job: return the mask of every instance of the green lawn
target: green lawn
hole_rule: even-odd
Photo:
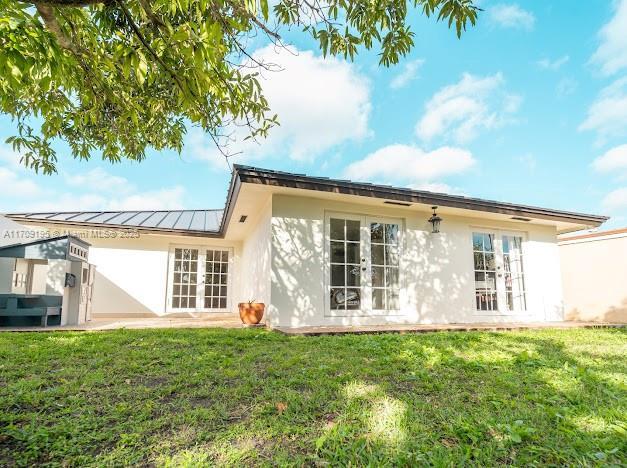
[[[373,465],[426,464],[437,465],[620,464],[627,461],[627,331],[617,329],[369,335],[321,337],[290,337],[263,330],[198,329],[194,330],[125,330],[108,332],[0,333],[0,464],[106,465],[141,464],[173,466],[214,464],[225,465],[290,464]]]

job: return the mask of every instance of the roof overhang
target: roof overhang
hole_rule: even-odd
[[[238,197],[244,184],[250,184],[271,187],[276,194],[276,188],[291,189],[290,192],[299,191],[308,191],[310,196],[317,196],[329,199],[329,195],[348,196],[363,200],[368,199],[398,207],[419,207],[423,209],[433,206],[448,208],[457,215],[477,216],[477,212],[501,215],[497,218],[513,221],[545,221],[541,224],[554,224],[559,232],[569,232],[599,226],[610,218],[604,216],[580,213],[461,196],[380,185],[325,178],[261,169],[247,166],[235,165],[230,187],[226,214],[223,219],[222,232],[228,226]]]

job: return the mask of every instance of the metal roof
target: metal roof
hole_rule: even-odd
[[[56,224],[124,228],[133,228],[145,230],[206,233],[219,233],[223,214],[223,210],[169,210],[147,211],[101,211],[14,213],[7,214],[12,220],[37,221]]]

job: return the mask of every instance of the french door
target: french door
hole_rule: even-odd
[[[228,312],[230,305],[229,296],[231,251],[227,248],[216,248],[181,246],[175,246],[170,249],[169,260],[169,266],[167,308],[168,312]]]
[[[523,264],[523,249],[524,237],[522,233],[502,231],[481,231],[475,230],[472,236],[475,285],[475,300],[477,313],[491,315],[510,315],[527,311],[525,281],[525,274]]]
[[[326,315],[333,316],[386,315],[398,315],[400,311],[401,268],[400,268],[402,225],[401,220],[340,214],[328,214],[325,219],[326,233]]]

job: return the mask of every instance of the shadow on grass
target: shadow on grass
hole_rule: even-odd
[[[143,330],[86,334],[14,335],[0,337],[1,379],[6,385],[0,389],[0,463],[130,464],[134,463],[252,465],[260,463],[295,464],[311,463],[392,465],[405,464],[570,464],[619,463],[625,459],[627,334],[620,330],[583,330],[498,333],[440,333],[421,335],[371,335],[303,338],[255,330]]]

